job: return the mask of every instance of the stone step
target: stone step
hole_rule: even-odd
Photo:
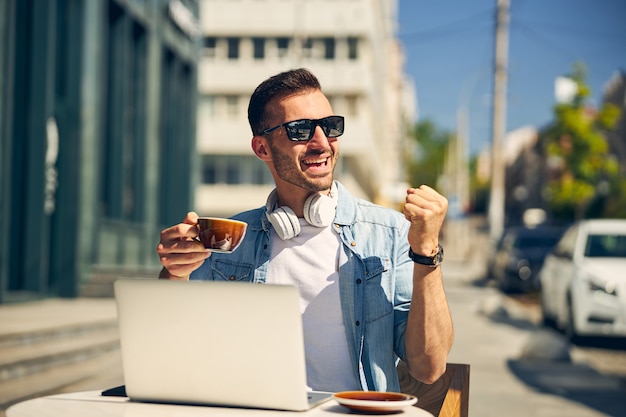
[[[68,304],[61,302],[30,306],[37,312],[29,312],[25,306],[4,308],[3,312],[7,320],[0,333],[0,417],[9,406],[18,402],[39,396],[60,393],[67,388],[104,389],[112,385],[119,385],[123,383],[119,342],[119,334],[116,317],[101,305],[91,306],[92,303]],[[20,311],[10,311],[19,307]]]
[[[5,410],[10,406],[16,403],[40,396],[67,392],[93,390],[102,390],[123,384],[123,379],[121,363],[121,356],[119,350],[115,350],[101,353],[96,356],[71,363],[52,367],[45,370],[15,379],[0,382],[0,416],[3,416]]]
[[[5,339],[5,343],[0,349],[0,382],[8,381],[44,371],[53,367],[80,362],[106,352],[119,349],[119,333],[116,325],[107,326],[97,323],[93,329],[85,329],[83,325],[78,329],[67,329],[69,333],[50,333],[49,337],[42,337],[41,333],[34,335],[20,335],[21,343],[8,343]]]
[[[88,298],[68,299],[56,298],[4,305],[0,305],[0,417],[2,417],[7,407],[20,401],[39,396],[59,393],[66,389],[73,390],[95,390],[123,384],[115,301],[111,298]]]
[[[107,329],[117,328],[117,321],[114,317],[113,318],[97,319],[64,323],[43,325],[39,327],[23,328],[5,332],[0,332],[0,349],[33,344],[43,341],[48,342],[57,339],[61,339],[92,332]],[[81,314],[78,310],[75,314]]]

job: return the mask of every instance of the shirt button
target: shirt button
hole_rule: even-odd
[[[353,241],[349,244],[353,247],[357,245],[358,244],[354,241]]]
[[[360,326],[360,321],[356,321],[355,324],[356,326]]]
[[[356,282],[357,284],[361,284],[362,282],[362,280],[361,279],[357,279]]]
[[[235,280],[235,276],[233,275],[232,274],[229,278],[230,281],[234,281]]]

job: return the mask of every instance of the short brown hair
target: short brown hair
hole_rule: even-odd
[[[308,70],[304,68],[290,70],[277,74],[262,82],[255,90],[251,97],[248,108],[248,119],[253,135],[259,135],[262,131],[271,127],[266,125],[268,116],[266,109],[267,105],[273,100],[280,99],[289,96],[306,92],[312,90],[321,90],[320,84],[317,78]]]

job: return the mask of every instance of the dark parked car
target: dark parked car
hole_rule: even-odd
[[[506,230],[497,244],[488,266],[488,276],[496,282],[501,291],[508,293],[519,292],[530,292],[539,289],[538,273],[541,268],[546,255],[552,250],[562,235],[564,230],[559,227],[539,226],[534,228],[522,227],[513,227]]]

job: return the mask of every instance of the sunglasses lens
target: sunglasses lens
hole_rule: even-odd
[[[344,118],[340,116],[330,116],[320,120],[320,124],[326,136],[330,138],[334,138],[338,137],[342,135],[344,131]]]
[[[310,120],[299,120],[288,123],[286,127],[289,139],[296,141],[306,141],[310,140],[311,134],[311,128],[314,122]]]

